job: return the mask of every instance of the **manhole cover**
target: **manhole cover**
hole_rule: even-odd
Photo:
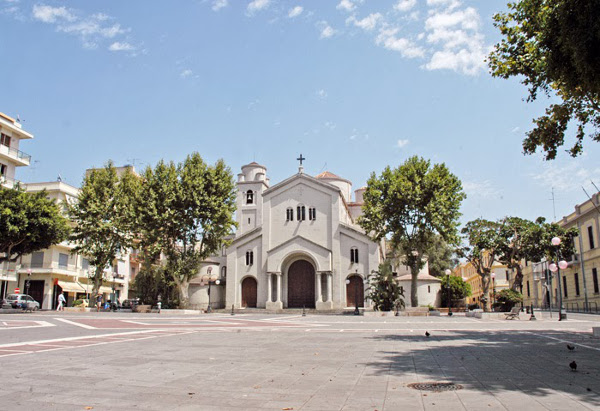
[[[418,390],[425,391],[441,392],[442,391],[453,391],[458,390],[463,388],[461,385],[448,382],[423,382],[421,383],[416,383],[408,384],[408,387]]]

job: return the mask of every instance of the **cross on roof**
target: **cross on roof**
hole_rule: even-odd
[[[307,159],[303,157],[301,153],[299,158],[296,159],[299,161],[300,161],[300,166],[302,166],[303,159],[304,160],[305,160]]]

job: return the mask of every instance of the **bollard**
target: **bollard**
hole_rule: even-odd
[[[535,316],[534,311],[533,304],[531,304],[530,309],[531,314],[530,321],[534,321],[538,319]]]
[[[162,303],[160,301],[157,303],[158,308],[158,312],[160,315],[161,311],[161,307]]]
[[[232,317],[234,314],[234,304],[232,304],[231,313]]]
[[[305,306],[303,306],[302,316],[305,317],[306,315],[306,313]]]

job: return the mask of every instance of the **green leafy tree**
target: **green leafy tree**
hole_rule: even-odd
[[[467,223],[461,232],[468,243],[466,246],[459,248],[459,255],[465,258],[472,264],[482,281],[482,288],[483,294],[482,301],[484,304],[484,310],[490,311],[489,297],[490,277],[492,267],[498,256],[498,249],[502,240],[501,233],[502,227],[502,223],[481,219],[477,219]]]
[[[497,260],[508,268],[514,270],[515,276],[512,286],[512,290],[521,290],[523,278],[523,273],[522,273],[524,261],[530,261],[539,262],[541,257],[537,245],[531,237],[535,231],[536,227],[535,222],[517,217],[506,217],[499,222],[500,226],[497,249]]]
[[[448,307],[454,304],[454,302],[458,301],[470,296],[472,292],[470,284],[466,282],[460,277],[452,275],[448,276],[446,275],[441,278],[441,288],[442,306]]]
[[[367,296],[373,303],[374,310],[379,311],[388,311],[397,310],[404,306],[404,296],[400,286],[394,277],[391,262],[388,260],[381,264],[376,272],[375,269],[369,277],[369,286],[367,290]]]
[[[550,261],[556,261],[557,253],[564,259],[569,260],[573,254],[575,254],[574,240],[578,235],[578,231],[575,227],[568,229],[562,227],[555,223],[548,223],[542,216],[535,221],[535,225],[529,234],[528,243],[530,261],[538,262],[545,258]],[[559,247],[553,246],[551,242],[553,237],[557,237],[561,239],[561,243]]]
[[[123,253],[132,246],[136,229],[135,205],[140,183],[139,178],[128,168],[119,176],[113,164],[110,160],[105,167],[91,170],[84,178],[77,202],[69,207],[69,215],[74,225],[71,241],[76,245],[72,252],[85,255],[94,269],[93,274],[89,277],[93,284],[92,294],[96,295],[104,279],[104,270],[111,266],[118,253]]]
[[[426,262],[426,255],[437,234],[448,243],[453,244],[457,243],[457,232],[460,204],[465,197],[460,180],[448,170],[444,164],[436,164],[432,167],[430,161],[414,156],[396,169],[386,167],[378,178],[374,172],[368,181],[364,197],[363,215],[359,219],[359,223],[375,242],[389,236],[393,248],[404,265],[411,268],[411,306],[418,307],[417,286],[417,275]]]
[[[221,159],[213,166],[207,165],[198,153],[193,153],[187,157],[183,163],[177,166],[173,163],[159,162],[154,169],[148,167],[144,173],[144,183],[137,208],[142,245],[149,255],[148,262],[155,263],[161,254],[166,257],[165,271],[173,280],[178,288],[181,308],[187,307],[189,282],[197,274],[201,262],[214,253],[225,243],[225,237],[230,234],[235,224],[233,217],[235,209],[235,187],[232,173]]]
[[[167,275],[163,266],[157,264],[155,265],[144,265],[142,269],[136,276],[131,287],[135,290],[136,295],[143,304],[157,305],[159,294],[164,308],[169,308],[173,303],[178,302],[178,294],[176,286],[172,279]]]
[[[440,277],[445,276],[445,269],[451,269],[457,266],[459,262],[455,254],[455,246],[448,244],[440,235],[434,235],[431,243],[426,253],[429,270],[429,274],[436,277]]]
[[[568,151],[573,157],[582,152],[583,140],[587,132],[593,141],[600,141],[600,53],[600,0],[519,0],[508,3],[508,11],[494,15],[495,25],[500,31],[503,37],[490,55],[488,63],[493,76],[507,79],[518,76],[529,91],[528,101],[535,101],[540,91],[560,101],[547,106],[546,114],[534,120],[535,127],[528,133],[523,143],[524,153],[531,154],[541,147],[547,160],[555,158],[559,147],[564,146],[567,127],[572,122],[576,127],[575,143]]]
[[[523,297],[521,293],[517,291],[510,289],[504,289],[498,292],[497,291],[495,298],[496,302],[496,306],[502,311],[507,312],[511,310],[515,305],[519,304],[523,301]]]
[[[68,237],[70,230],[67,219],[62,215],[60,206],[54,201],[46,197],[47,193],[43,191],[36,193],[27,193],[18,186],[11,189],[0,187],[0,262],[8,261],[13,262],[17,261],[20,256],[44,249],[64,241]]]

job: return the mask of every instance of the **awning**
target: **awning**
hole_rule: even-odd
[[[62,289],[63,291],[68,292],[77,292],[81,293],[86,291],[84,286],[77,282],[59,281],[58,280],[58,284]]]
[[[99,293],[102,294],[112,294],[113,291],[111,287],[101,286],[99,290]],[[90,286],[90,293],[92,289]]]

